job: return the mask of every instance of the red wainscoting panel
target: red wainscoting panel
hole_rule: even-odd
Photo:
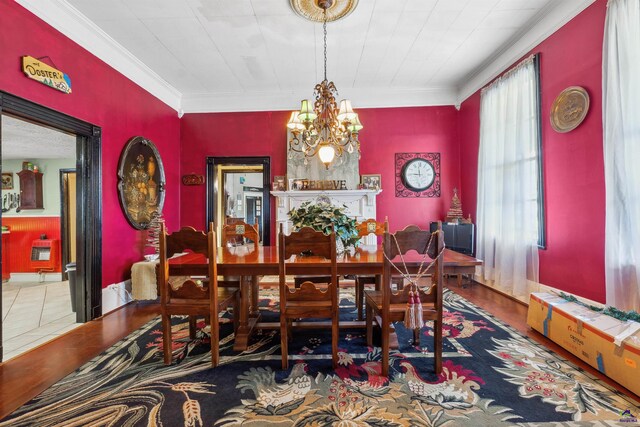
[[[9,238],[9,268],[11,273],[32,273],[37,271],[30,268],[31,247],[34,240],[39,240],[42,234],[46,234],[47,239],[55,239],[58,247],[58,253],[60,253],[60,245],[61,229],[60,217],[3,217],[1,225],[9,227],[10,231]],[[61,264],[59,260],[54,271],[61,272]]]

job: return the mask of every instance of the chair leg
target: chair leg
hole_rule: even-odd
[[[383,314],[382,319],[382,337],[381,335],[382,343],[382,362],[381,375],[388,378],[389,368],[389,348],[390,330],[390,326],[388,317]]]
[[[356,275],[355,282],[356,304],[358,316],[359,321],[363,320],[363,299],[364,285]]]
[[[443,349],[442,334],[442,320],[434,320],[434,342],[435,370],[436,374],[440,374],[442,370],[442,353]]]
[[[339,329],[338,316],[334,314],[332,321],[332,360],[333,370],[337,369],[338,365],[338,349],[339,333]]]
[[[189,319],[189,335],[190,339],[195,339],[196,337],[196,328],[197,320],[196,316],[190,314]]]
[[[373,311],[372,307],[368,304],[366,304],[366,341],[368,346],[372,346],[373,321]]]
[[[288,369],[288,319],[286,319],[284,315],[281,314],[280,322],[281,326],[281,343],[282,365],[282,369],[284,370]]]
[[[163,342],[164,362],[165,365],[170,365],[172,361],[172,352],[171,329],[171,319],[170,315],[164,314],[162,316]]]
[[[219,322],[218,311],[216,310],[211,316],[211,358],[213,367],[217,367],[219,362]]]
[[[236,291],[236,295],[233,304],[233,318],[234,330],[234,334],[238,334],[237,333],[239,326],[239,317],[241,300],[240,299],[240,293]]]
[[[420,344],[420,328],[415,328],[413,331],[413,344],[419,346]]]

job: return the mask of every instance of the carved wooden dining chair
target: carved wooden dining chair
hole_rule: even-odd
[[[365,238],[371,234],[378,236],[383,236],[388,230],[388,219],[386,216],[384,222],[379,222],[374,219],[368,219],[357,224],[356,229],[359,237]],[[368,284],[376,284],[376,276],[372,275],[373,276],[354,276],[355,286],[355,295],[358,319],[359,320],[363,320],[363,305],[364,287]]]
[[[443,299],[443,262],[444,238],[442,230],[440,223],[438,229],[433,233],[412,225],[394,234],[385,233],[383,237],[383,246],[384,256],[382,289],[378,291],[365,290],[367,338],[367,344],[372,346],[372,334],[374,318],[382,331],[381,337],[382,345],[382,375],[387,377],[389,368],[390,322],[405,321],[405,315],[411,291],[417,290],[412,284],[404,287],[402,291],[394,293],[391,288],[391,278],[393,273],[398,273],[391,260],[400,255],[404,256],[409,251],[414,250],[419,254],[425,254],[430,258],[421,258],[424,262],[423,267],[430,267],[428,272],[431,278],[431,284],[427,290],[418,288],[419,301],[422,306],[423,320],[432,320],[434,324],[434,339],[435,371],[439,374],[442,368],[442,321]],[[420,329],[415,328],[414,333],[414,343],[419,345]],[[395,261],[395,265],[402,271],[404,267],[402,261]]]
[[[259,243],[259,233],[258,224],[251,225],[239,219],[234,219],[222,227],[221,236],[221,244],[223,248],[228,248],[236,246],[240,242],[245,245],[247,239],[252,242],[255,250],[257,250]],[[252,279],[250,313],[258,313],[258,288],[259,276],[250,275]],[[224,276],[219,279],[219,287],[232,287],[241,288],[242,293],[241,283],[242,277],[238,276]]]
[[[239,308],[239,289],[227,288],[218,288],[216,253],[217,245],[214,227],[212,222],[208,235],[191,227],[185,227],[178,231],[170,234],[166,233],[165,225],[161,224],[160,243],[160,258],[159,279],[163,337],[164,363],[168,365],[172,362],[171,315],[190,315],[190,326],[194,326],[196,316],[203,316],[211,326],[211,358],[213,367],[217,366],[219,359],[219,313],[228,307],[233,305],[234,323],[234,328],[237,329]],[[199,253],[208,259],[208,280],[198,280],[189,276],[177,276],[168,260],[173,255],[184,252]],[[181,274],[185,273],[184,266],[182,266]]]
[[[279,235],[279,263],[280,297],[281,348],[282,354],[282,369],[288,369],[288,349],[289,329],[294,319],[309,318],[330,318],[332,323],[332,356],[333,368],[337,367],[338,358],[337,353],[339,333],[339,319],[337,273],[336,237],[334,231],[328,236],[307,226],[288,235],[285,234],[281,223]],[[309,281],[302,283],[299,289],[291,290],[287,284],[286,279],[288,262],[292,255],[296,256],[295,263],[305,263],[316,274],[328,274],[330,278],[325,291],[321,289],[314,283]]]
[[[235,242],[244,241],[247,239],[251,240],[257,248],[259,241],[259,233],[257,224],[251,225],[243,221],[238,221],[231,224],[226,224],[222,227],[221,238],[221,242],[224,247]]]

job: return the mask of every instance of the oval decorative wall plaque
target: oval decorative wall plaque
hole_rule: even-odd
[[[128,141],[120,157],[118,171],[118,192],[121,205],[126,218],[133,227],[139,230],[147,229],[156,212],[160,213],[163,207],[165,195],[165,176],[163,164],[157,148],[152,141],[140,136],[135,136]]]
[[[566,133],[578,127],[585,118],[588,112],[590,102],[588,94],[584,88],[577,86],[571,86],[562,91],[555,100],[551,108],[550,116],[552,128],[559,133]]]

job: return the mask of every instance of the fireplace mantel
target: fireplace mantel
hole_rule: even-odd
[[[291,231],[291,223],[288,217],[288,212],[292,209],[297,208],[303,203],[307,201],[314,201],[323,196],[329,198],[332,204],[339,206],[345,205],[347,215],[359,221],[365,220],[371,218],[376,218],[376,197],[382,190],[305,190],[301,191],[272,191],[271,194],[276,197],[276,233],[278,233],[282,222],[286,235]],[[376,236],[369,236],[366,240],[366,244],[376,244]]]

